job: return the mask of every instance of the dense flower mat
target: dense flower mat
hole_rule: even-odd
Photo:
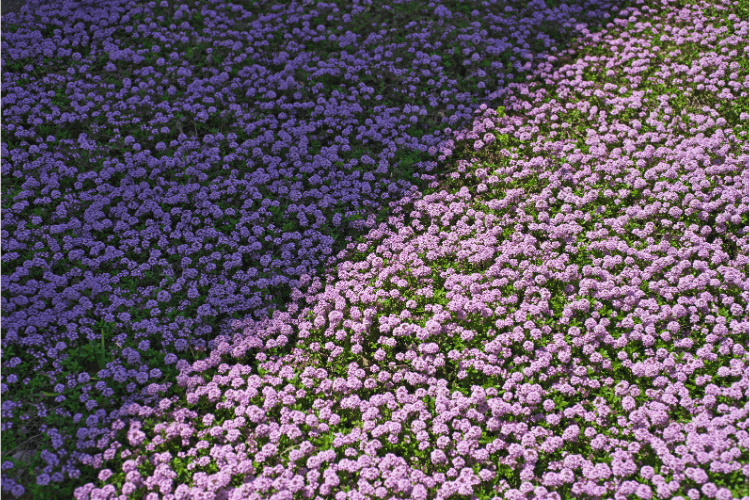
[[[283,51],[265,53],[278,22],[296,23],[313,8],[284,5],[256,21],[241,8],[219,1],[202,8],[127,4],[109,17],[93,8],[79,15],[65,3],[59,16],[73,19],[61,33],[4,28],[3,83],[14,84],[3,99],[3,218],[3,438],[3,491],[49,499],[76,481],[75,498],[214,498],[231,499],[354,498],[748,498],[748,406],[748,25],[746,4],[651,2],[623,9],[606,29],[591,32],[580,24],[581,46],[547,56],[520,49],[508,64],[521,74],[484,96],[504,107],[452,105],[473,95],[423,94],[428,103],[394,111],[364,102],[372,87],[306,102],[292,72],[297,67],[335,87],[341,80],[394,55],[376,35],[362,41],[356,32],[323,36],[327,28],[287,30],[326,53],[335,42],[341,65],[293,58],[299,44],[289,37]],[[475,32],[463,54],[471,78],[483,79],[506,42],[484,44],[480,21],[503,25],[470,1],[429,6],[444,35],[452,22]],[[231,21],[245,22],[261,55],[208,55],[209,65],[196,70],[204,39],[184,19],[202,24],[205,39],[232,35]],[[109,44],[115,25],[135,19],[135,31],[167,43],[198,47],[174,56]],[[31,429],[43,435],[30,470],[18,476],[22,461],[10,452]],[[411,140],[409,126],[428,116],[428,107],[447,123],[463,125]],[[47,52],[82,63],[40,83]],[[522,47],[540,16],[515,17]],[[413,72],[433,79],[439,57],[411,51],[427,67]],[[64,46],[63,34],[96,48],[87,59]],[[531,2],[529,11],[581,14],[586,10]],[[99,95],[104,72],[135,74]],[[359,2],[340,18],[373,15],[371,3]],[[230,120],[247,135],[210,131]],[[313,152],[307,146],[310,133],[322,134]],[[97,116],[88,133],[69,135]],[[271,59],[287,78],[263,68]],[[142,133],[123,138],[115,125]],[[337,14],[336,4],[318,4],[321,11]],[[42,391],[40,401],[28,401],[30,389]],[[244,45],[212,43],[241,53]],[[544,48],[559,40],[541,33]],[[446,77],[429,85],[459,85]],[[34,22],[56,26],[52,15]],[[249,173],[231,168],[240,159]],[[481,80],[474,89],[501,83]],[[378,146],[353,152],[370,140]],[[332,258],[338,240],[347,246]]]

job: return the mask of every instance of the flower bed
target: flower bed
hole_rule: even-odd
[[[746,498],[748,471],[748,286],[747,5],[738,3],[561,5],[465,2],[373,4],[363,1],[242,7],[220,2],[48,6],[32,1],[33,13],[3,20],[3,100],[3,491],[17,497],[136,498],[498,498]]]

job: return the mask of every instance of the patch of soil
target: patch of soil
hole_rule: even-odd
[[[0,3],[0,15],[4,16],[5,14],[10,13],[20,13],[21,9],[25,4],[27,0],[2,0]]]

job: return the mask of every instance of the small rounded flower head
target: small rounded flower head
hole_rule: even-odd
[[[655,472],[653,467],[649,466],[643,466],[641,469],[640,473],[641,477],[647,480],[649,480],[654,476]]]
[[[714,498],[718,500],[731,500],[733,497],[731,491],[727,488],[721,488],[717,490]]]
[[[623,398],[621,403],[624,410],[626,411],[630,411],[634,410],[636,406],[634,398],[631,396],[627,396]]]
[[[579,435],[580,431],[579,427],[576,425],[572,425],[564,431],[562,436],[565,441],[572,441],[577,439]]]
[[[713,498],[715,497],[718,490],[718,489],[714,483],[710,482],[706,482],[701,488],[701,492],[709,498]]]
[[[439,449],[435,450],[433,450],[431,454],[431,459],[432,463],[436,465],[444,463],[448,462],[447,461],[447,457],[443,451]]]
[[[653,494],[651,488],[644,484],[642,484],[637,487],[635,494],[636,496],[644,500],[648,500],[652,498]]]
[[[526,396],[526,402],[529,404],[537,404],[541,401],[541,397],[539,393],[540,392],[532,392]]]
[[[336,310],[329,313],[328,318],[329,322],[331,326],[336,326],[343,319],[343,315],[341,311]]]

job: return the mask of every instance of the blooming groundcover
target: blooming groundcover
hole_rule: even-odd
[[[517,73],[500,91],[484,94],[505,106],[454,107],[421,90],[440,122],[471,125],[416,139],[377,104],[349,146],[342,129],[369,91],[349,106],[321,98],[305,104],[299,85],[290,106],[284,98],[296,85],[258,63],[301,69],[330,86],[341,61],[306,65],[293,39],[272,51],[263,23],[288,22],[295,15],[259,15],[225,4],[188,8],[123,4],[118,20],[132,21],[130,44],[151,35],[162,43],[137,50],[111,43],[113,14],[70,7],[36,13],[46,32],[15,26],[2,34],[14,44],[2,64],[14,91],[3,96],[5,129],[15,138],[3,144],[3,261],[13,271],[3,278],[3,362],[14,371],[3,380],[4,489],[16,496],[66,495],[78,482],[75,498],[448,498],[689,497],[741,498],[747,495],[747,6],[738,4],[637,4],[593,34],[582,24],[580,45],[555,55],[513,51],[537,65],[507,59]],[[481,19],[515,11],[510,3],[485,13],[460,2],[428,8],[446,34],[453,22],[478,31],[463,52],[464,77],[481,79],[497,70],[501,39],[482,47]],[[222,8],[253,27],[256,65],[210,65],[225,55],[201,50],[202,36],[185,31],[197,22],[203,37],[232,32]],[[359,42],[356,30],[339,37],[305,24],[303,8],[297,35],[326,54]],[[436,57],[403,49],[395,39],[391,49],[372,51],[397,78],[406,53],[435,71]],[[228,119],[215,105],[221,95],[248,139],[208,128]],[[53,55],[82,65],[42,77],[37,59]],[[338,155],[370,140],[387,149],[343,162]],[[215,88],[245,91],[259,110],[243,108]],[[99,63],[102,72],[132,71],[120,86],[88,71]],[[18,456],[31,429],[39,433],[29,465]],[[304,139],[323,125],[330,129],[311,155]],[[396,111],[413,125],[430,113],[415,106]],[[320,120],[300,123],[298,144],[290,133],[305,108]],[[328,21],[338,22],[337,4],[316,4]],[[168,59],[159,53],[179,40],[190,47]],[[392,86],[412,101],[420,93],[402,80]],[[340,18],[375,15],[365,2]],[[80,121],[101,116],[109,120],[82,133]],[[64,98],[46,87],[70,79]],[[58,19],[75,17],[64,42]],[[393,5],[396,20],[417,5]],[[429,31],[415,42],[440,48]],[[561,38],[540,34],[536,38],[545,48]],[[549,19],[569,6],[546,6]],[[161,109],[147,120],[139,107]],[[324,212],[335,202],[353,210]],[[87,57],[66,47],[92,47]],[[355,65],[362,52],[340,56]],[[408,144],[412,160],[398,158]],[[195,71],[214,76],[189,80]]]

